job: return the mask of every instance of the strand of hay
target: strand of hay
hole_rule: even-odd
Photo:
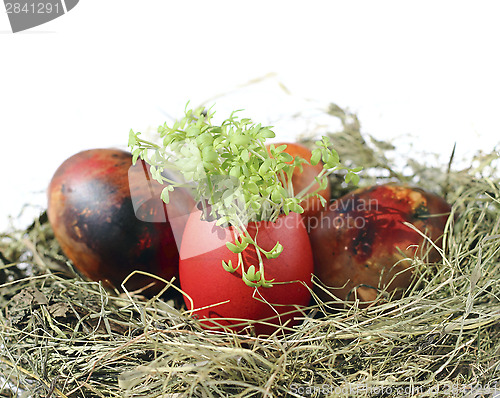
[[[413,258],[415,281],[402,297],[390,299],[379,305],[366,308],[332,305],[315,298],[302,323],[286,335],[282,329],[267,338],[203,330],[186,312],[179,298],[168,301],[157,298],[148,301],[139,295],[108,292],[97,283],[84,280],[75,272],[62,254],[44,214],[26,231],[15,231],[0,235],[0,397],[230,397],[417,396],[462,396],[480,393],[487,394],[500,387],[500,185],[498,170],[498,153],[479,154],[466,169],[456,170],[452,166],[429,167],[414,159],[408,159],[405,170],[399,169],[391,158],[395,149],[392,144],[377,141],[360,133],[360,123],[354,115],[332,104],[329,113],[344,123],[341,131],[331,133],[332,140],[342,159],[364,166],[362,181],[363,185],[391,181],[412,183],[446,196],[458,218],[450,217],[439,264],[431,267],[424,259]],[[350,189],[333,177],[333,193],[336,198]],[[315,138],[302,137],[306,144]]]

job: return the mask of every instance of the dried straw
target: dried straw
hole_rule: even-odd
[[[43,213],[27,231],[13,231],[0,235],[0,397],[200,397],[253,396],[257,397],[392,396],[461,396],[490,393],[500,381],[500,186],[498,170],[498,153],[479,154],[467,169],[455,170],[453,164],[430,167],[414,158],[409,159],[404,169],[398,168],[390,156],[395,154],[393,145],[361,134],[359,121],[354,115],[332,104],[328,113],[343,122],[343,129],[330,135],[341,158],[365,167],[362,179],[363,184],[397,181],[417,184],[444,196],[453,204],[453,214],[449,220],[439,263],[431,267],[425,259],[413,258],[415,281],[402,297],[389,299],[378,305],[362,309],[355,305],[335,306],[315,298],[302,323],[285,334],[283,329],[266,338],[205,330],[186,312],[179,299],[167,301],[157,297],[148,301],[138,295],[107,292],[100,284],[82,279],[62,254]],[[350,189],[333,177],[333,193],[336,198]],[[306,144],[315,137],[302,137]]]

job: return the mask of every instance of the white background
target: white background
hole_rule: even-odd
[[[25,203],[45,207],[45,190],[57,166],[68,157],[83,149],[126,145],[129,129],[144,130],[181,115],[187,100],[196,105],[222,93],[230,93],[213,101],[221,117],[235,109],[246,108],[245,115],[259,122],[275,124],[279,138],[293,139],[308,126],[289,121],[295,111],[325,107],[331,101],[358,113],[364,131],[382,139],[411,134],[417,147],[449,156],[455,141],[459,156],[480,148],[488,150],[499,142],[500,77],[498,5],[496,1],[451,1],[251,1],[82,0],[73,10],[58,19],[24,32],[12,34],[5,10],[0,3],[0,135],[1,139],[0,230],[7,228],[9,214],[17,215]],[[272,74],[258,84],[237,88],[249,81]],[[284,84],[292,94],[287,96],[278,83]],[[25,221],[32,217],[33,210],[25,214]]]

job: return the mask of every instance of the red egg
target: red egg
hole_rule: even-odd
[[[185,301],[187,306],[201,321],[208,328],[220,329],[220,325],[240,331],[246,321],[251,321],[257,334],[272,334],[277,328],[272,325],[285,324],[292,327],[297,321],[293,318],[302,316],[300,309],[309,304],[310,299],[311,277],[313,270],[312,254],[307,233],[301,215],[294,213],[279,217],[278,222],[253,222],[248,224],[247,230],[252,237],[257,236],[257,243],[265,250],[271,250],[278,241],[284,246],[283,252],[275,259],[263,258],[266,280],[275,279],[272,287],[249,287],[242,279],[241,266],[233,274],[222,268],[222,260],[237,266],[239,257],[226,247],[226,242],[234,242],[235,237],[232,228],[217,227],[214,222],[201,220],[201,211],[191,214],[185,229],[180,250],[180,281],[182,290],[187,294]],[[255,247],[250,245],[242,252],[245,271],[253,264],[258,269],[258,260]]]
[[[344,196],[331,204],[314,223],[309,223],[309,232],[314,258],[315,275],[328,289],[331,294],[343,300],[359,299],[364,302],[374,301],[381,291],[392,292],[405,290],[410,284],[412,275],[410,259],[417,256],[433,263],[439,259],[439,254],[418,232],[403,223],[408,222],[425,234],[439,247],[451,209],[445,200],[438,196],[420,189],[389,184],[359,189]],[[321,289],[317,288],[318,295],[325,300],[331,300],[331,296]]]
[[[116,149],[93,149],[78,153],[65,161],[55,172],[48,189],[48,216],[56,238],[65,254],[82,274],[111,288],[119,288],[125,278],[135,270],[147,272],[168,280],[178,275],[178,248],[175,237],[181,235],[188,215],[194,206],[194,201],[186,191],[176,189],[171,195],[171,204],[167,206],[159,197],[163,186],[149,177],[149,166],[139,160],[133,167],[131,153]],[[145,294],[155,294],[165,285],[152,278],[136,274],[125,285],[128,291],[139,290],[152,283]]]

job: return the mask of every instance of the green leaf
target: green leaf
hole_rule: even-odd
[[[270,280],[265,280],[260,282],[261,287],[265,288],[269,288],[273,287],[273,284],[272,283],[275,279],[274,278]]]
[[[286,170],[289,166],[288,164],[284,163],[280,163],[276,165],[275,170],[276,172],[280,172],[279,171],[284,169]]]
[[[250,158],[250,155],[248,150],[247,149],[243,149],[240,156],[241,158],[244,162],[248,162]]]
[[[283,206],[283,213],[286,215],[288,215],[290,212],[289,204],[285,202]]]
[[[142,157],[141,155],[142,153],[142,149],[138,148],[137,148],[131,153],[133,153],[132,164],[135,165],[139,157],[143,158]]]
[[[315,179],[319,186],[319,189],[322,190],[326,189],[328,185],[328,177],[329,176],[325,175],[321,178],[315,177]]]
[[[149,170],[151,175],[153,179],[158,180],[158,172],[156,166],[152,165],[151,165]]]
[[[253,137],[256,137],[258,133],[261,129],[261,124],[257,124],[248,130],[248,134]]]
[[[261,284],[261,275],[260,271],[255,271],[255,267],[254,265],[250,265],[247,271],[242,273],[242,278],[243,280],[248,286],[253,287],[259,287]]]
[[[251,203],[251,207],[255,212],[256,210],[256,212],[260,210],[262,206],[261,205],[258,201],[255,201]]]
[[[280,153],[286,150],[287,146],[286,144],[283,144],[281,145],[277,147],[276,147],[275,151],[276,153]]]
[[[281,202],[282,198],[282,195],[280,191],[277,188],[273,190],[271,194],[271,200],[276,203]]]
[[[195,137],[199,135],[200,133],[200,128],[195,125],[191,125],[186,128],[186,133],[187,137]]]
[[[336,166],[340,163],[340,159],[338,153],[333,149],[332,148],[330,152],[331,158],[330,156],[328,164],[332,166],[329,166],[332,168]]]
[[[241,171],[240,166],[236,165],[237,166],[233,166],[228,174],[236,178],[239,178],[241,174]]]
[[[269,170],[271,166],[272,162],[270,158],[267,158],[261,165],[258,172],[261,176],[264,176]]]
[[[168,204],[170,199],[169,194],[172,189],[171,189],[172,187],[170,185],[164,188],[163,189],[161,193],[161,199],[167,204]]]
[[[252,244],[254,243],[253,239],[249,236],[245,235],[242,235],[241,238],[241,242],[244,243],[248,244]]]
[[[299,204],[294,204],[289,208],[294,212],[300,214],[304,213],[304,208]]]
[[[215,138],[213,142],[213,146],[215,149],[219,149],[225,147],[226,145],[225,143],[226,137],[222,136],[219,136]]]
[[[222,216],[218,218],[216,222],[216,226],[223,226],[228,225],[229,221],[230,221],[229,217],[225,216]]]
[[[250,142],[250,137],[240,134],[239,134],[232,137],[231,138],[231,143],[238,146],[245,146],[249,144]]]
[[[129,133],[129,135],[128,146],[131,147],[135,146],[137,143],[137,135],[133,132],[132,128]]]
[[[289,195],[287,190],[281,185],[280,186],[279,184],[278,189],[280,192],[283,198],[288,198]]]
[[[278,257],[282,253],[284,248],[283,247],[278,241],[271,251],[267,252],[264,252],[266,258],[270,259],[274,259]]]
[[[212,147],[208,146],[204,148],[202,152],[202,156],[203,160],[209,162],[213,162],[217,160],[219,156],[218,154]]]
[[[260,192],[258,187],[257,184],[256,184],[252,182],[249,182],[245,184],[246,189],[250,192],[254,194],[258,194]]]
[[[236,254],[240,253],[246,249],[247,245],[243,246],[237,245],[230,242],[226,242],[226,247],[232,252]]]
[[[280,161],[282,161],[286,163],[291,162],[294,160],[294,157],[291,155],[285,152],[281,152],[278,157]]]
[[[230,260],[229,259],[227,263],[223,260],[222,261],[222,265],[223,269],[231,273],[233,273],[235,272],[237,268],[234,268],[232,265],[232,261]]]
[[[358,185],[360,180],[360,176],[356,174],[352,174],[351,172],[352,178],[351,176],[351,181],[353,185]]]
[[[247,286],[252,287],[260,287],[260,283],[249,280],[246,274],[242,274],[242,279]]]
[[[256,277],[256,276],[260,276],[260,272],[256,271],[256,269],[254,265],[250,265],[250,266],[247,271],[247,276],[252,278],[252,279]]]
[[[243,175],[247,176],[245,177],[250,177],[250,175],[251,175],[249,170],[246,164],[242,164],[240,165]]]
[[[263,128],[259,131],[258,136],[258,137],[265,140],[266,139],[273,138],[275,137],[275,133],[268,128]]]
[[[204,147],[212,144],[214,140],[213,136],[209,133],[205,132],[196,137],[196,142],[199,146]]]

